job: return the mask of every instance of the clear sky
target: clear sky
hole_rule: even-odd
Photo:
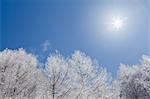
[[[84,52],[93,58],[97,59],[102,66],[107,68],[107,70],[111,72],[114,77],[120,63],[131,64],[137,64],[141,58],[142,54],[150,55],[150,8],[149,9],[150,4],[149,0],[1,0],[1,15],[0,13],[1,20],[0,31],[1,29],[0,38],[0,44],[1,50],[8,48],[14,49],[22,47],[30,51],[34,51],[38,53],[40,50],[41,46],[45,41],[50,47],[50,52],[57,50],[64,55],[68,56],[76,50],[80,50]],[[110,20],[113,16],[121,17],[122,23],[123,24],[122,29],[118,30],[114,30]]]

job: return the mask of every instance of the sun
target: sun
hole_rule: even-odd
[[[127,23],[127,19],[129,19],[125,16],[121,15],[114,14],[116,15],[110,15],[107,17],[106,18],[106,22],[105,20],[106,24],[106,29],[110,32],[116,33],[116,34],[120,33],[126,29]]]
[[[110,14],[106,16],[104,21],[105,23],[105,30],[106,32],[100,34],[102,34],[108,38],[113,39],[117,39],[122,38],[127,36],[125,35],[128,35],[127,31],[129,30],[127,30],[129,26],[128,27],[128,22],[127,22],[129,18],[127,18],[129,17],[125,15],[120,13],[121,14]]]
[[[117,31],[123,28],[124,23],[124,19],[119,16],[115,16],[117,17],[113,17],[112,20],[111,24],[114,30],[115,29]]]

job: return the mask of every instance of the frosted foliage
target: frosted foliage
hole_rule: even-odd
[[[104,99],[105,95],[106,97],[107,89],[107,85],[108,77],[109,77],[105,69],[101,68],[97,62],[92,60],[90,57],[85,55],[86,54],[79,51],[76,51],[69,60],[69,64],[72,68],[72,73],[71,71],[73,78],[73,83],[76,90],[75,91],[74,98],[77,99]]]
[[[141,64],[136,65],[132,66],[129,66],[123,65],[120,67],[119,76],[119,84],[117,85],[120,85],[120,95],[121,99],[150,99],[150,57],[146,56],[143,56],[143,60],[142,60]]]
[[[51,99],[64,99],[68,98],[71,93],[72,89],[73,91],[71,84],[72,84],[70,76],[70,68],[68,64],[62,55],[61,55],[57,53],[55,54],[51,54],[48,58],[47,60],[45,73],[46,73],[48,81],[49,81],[49,84],[47,88],[48,96]]]
[[[36,67],[37,63],[38,63],[36,58],[31,54],[27,54],[23,49],[15,50],[14,51],[6,49],[2,52],[0,52],[0,99],[34,99],[36,95],[37,90],[38,89],[36,88],[40,86],[37,86],[36,76],[35,76],[38,72],[37,73]]]
[[[142,59],[143,57],[142,63],[145,64],[149,64],[150,66],[150,56],[143,55]]]
[[[79,51],[76,51],[71,57],[66,59],[61,55],[58,53],[54,54],[50,54],[50,55],[47,60],[46,65],[45,73],[49,82],[47,89],[47,95],[48,99],[107,99],[107,98],[112,96],[112,93],[108,95],[108,92],[110,92],[110,89],[107,84],[109,75],[108,77],[107,71],[100,66],[99,65],[96,61],[92,60],[89,56],[87,56],[83,53]]]
[[[143,55],[141,60],[139,64],[135,65],[130,65],[120,64],[117,79],[112,80],[109,74],[106,69],[99,65],[98,61],[94,60],[88,56],[84,53],[79,51],[75,51],[70,57],[66,58],[62,55],[57,52],[54,54],[50,54],[47,59],[45,63],[44,63],[40,63],[34,55],[28,53],[23,49],[16,50],[12,50],[6,49],[0,53],[0,99],[150,99],[150,56]],[[42,64],[42,68],[36,68]]]

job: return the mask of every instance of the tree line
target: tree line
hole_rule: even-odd
[[[110,73],[103,67],[99,64],[97,60],[91,58],[91,57],[80,51],[76,51],[70,56],[66,58],[58,52],[54,53],[50,53],[45,63],[40,63],[36,55],[31,53],[27,53],[24,49],[20,49],[16,50],[5,49],[5,50],[0,52],[0,99],[150,99],[150,56],[142,56],[140,63],[132,66],[123,64],[120,64],[117,77],[116,79],[112,79]],[[38,68],[40,65],[44,68]]]

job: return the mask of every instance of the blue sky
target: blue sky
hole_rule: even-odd
[[[57,50],[64,55],[68,56],[76,50],[80,50],[84,52],[93,58],[96,58],[102,66],[107,68],[107,70],[111,72],[113,76],[115,76],[120,63],[130,64],[134,64],[138,63],[141,58],[142,54],[150,55],[150,19],[149,10],[150,12],[150,5],[149,0],[1,0],[1,14],[0,12],[1,19],[1,23],[0,27],[1,32],[0,39],[0,44],[1,50],[8,48],[14,49],[22,47],[30,51],[35,51],[36,54],[41,53],[41,46],[45,41],[50,43],[50,47],[49,51],[53,52]],[[117,31],[119,36],[115,38],[114,36],[116,31],[107,31],[105,24],[110,22],[106,18],[116,14],[116,12],[123,16],[123,17],[127,17],[126,26],[123,31]]]

